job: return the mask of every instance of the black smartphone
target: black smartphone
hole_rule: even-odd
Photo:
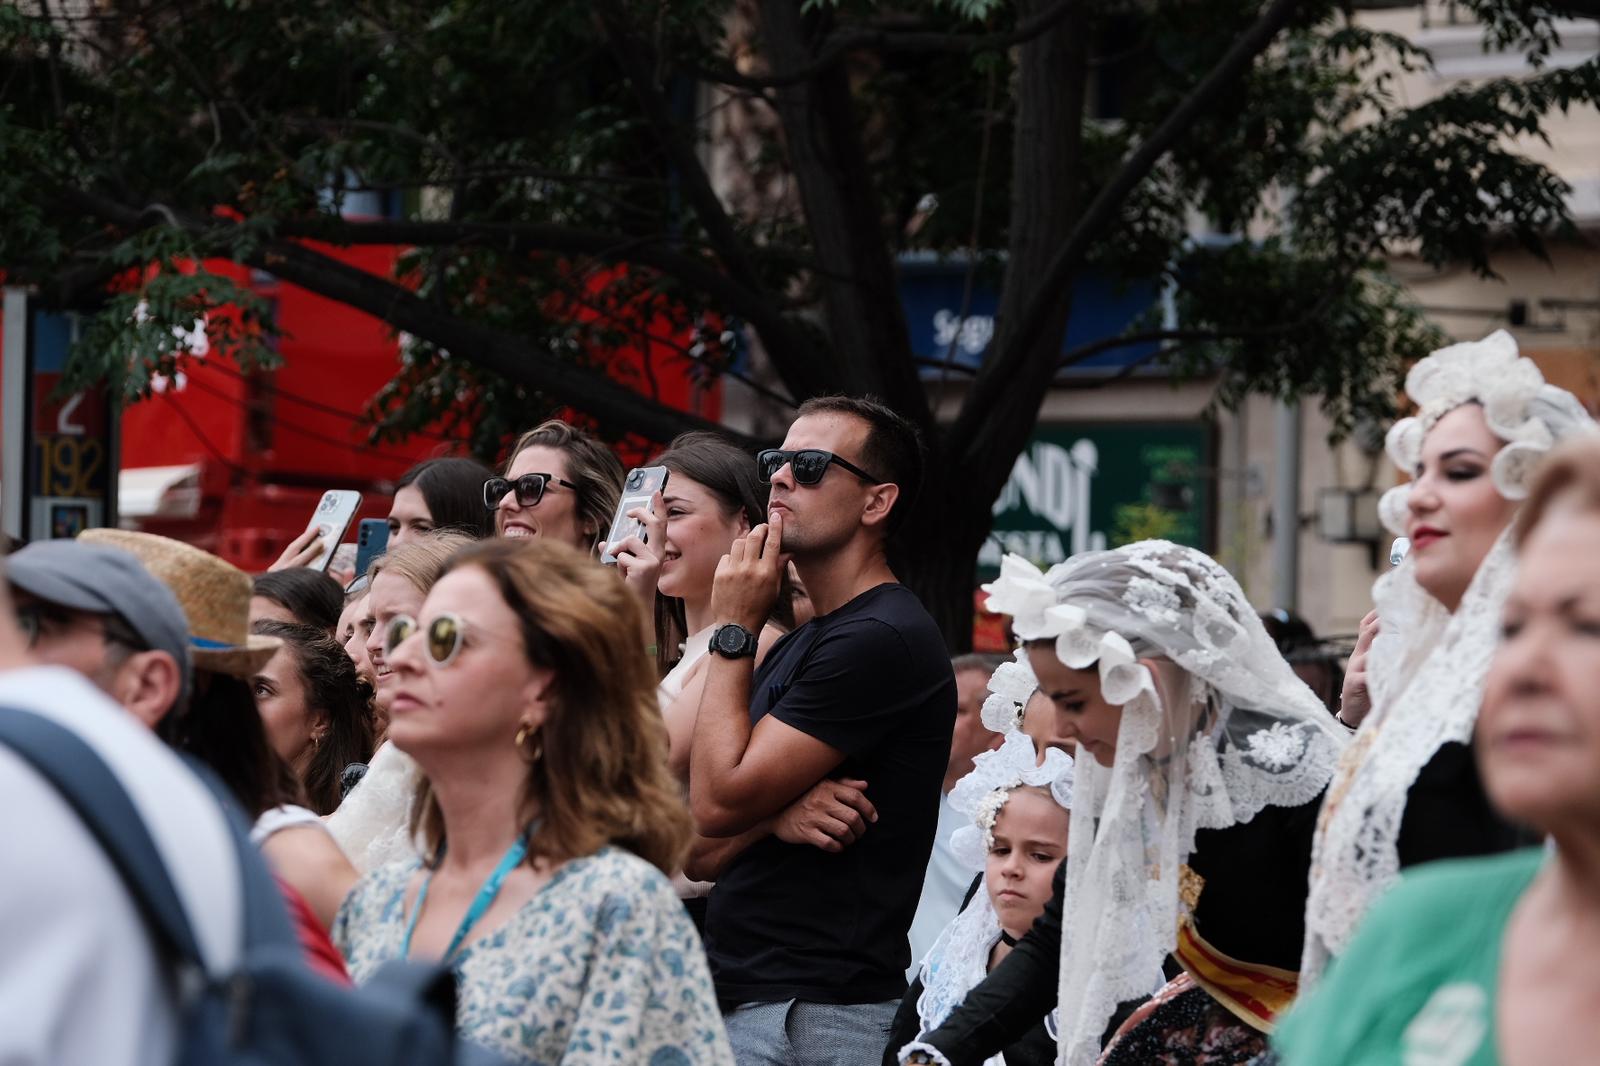
[[[653,494],[664,490],[668,479],[668,469],[662,466],[634,468],[628,472],[624,481],[622,497],[615,513],[613,522],[605,541],[607,547],[635,534],[646,540],[642,523],[637,519],[629,518],[626,513],[638,507],[651,511]],[[601,557],[602,564],[612,565],[616,563],[616,557],[606,550]]]
[[[357,538],[357,551],[355,571],[357,579],[366,574],[371,561],[386,550],[389,536],[389,529],[386,519],[364,519],[359,522]]]

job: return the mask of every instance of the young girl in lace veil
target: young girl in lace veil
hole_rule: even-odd
[[[1344,951],[1368,909],[1408,866],[1427,861],[1507,850],[1520,843],[1517,832],[1488,806],[1468,745],[1496,644],[1501,608],[1514,578],[1509,526],[1535,465],[1557,440],[1595,429],[1593,421],[1571,393],[1548,384],[1507,333],[1499,331],[1481,341],[1448,346],[1416,364],[1405,387],[1419,414],[1398,421],[1387,436],[1387,452],[1411,481],[1385,493],[1379,514],[1390,531],[1412,537],[1412,552],[1374,585],[1375,631],[1364,659],[1371,708],[1332,785],[1318,825],[1308,896],[1301,981],[1313,984],[1332,957]],[[1353,665],[1341,718],[1350,720],[1352,696],[1360,697],[1359,670]]]
[[[989,609],[1010,615],[1024,646],[1016,671],[1029,670],[1079,744],[1064,884],[1028,937],[941,1026],[904,1054],[904,1061],[980,1062],[1015,1033],[1014,1026],[1058,1006],[1060,1060],[1070,1066],[1115,1062],[1244,1063],[1265,1048],[1263,1033],[1291,996],[1302,931],[1302,886],[1317,806],[1347,738],[1321,703],[1285,662],[1232,577],[1205,554],[1161,540],[1075,557],[1043,574],[1018,556],[1007,557],[990,592]],[[1176,977],[1139,1018],[1125,1025],[1101,1057],[1101,1042],[1115,1013],[1144,1003],[1170,955]],[[1053,927],[1060,947],[1044,951]],[[1024,682],[1006,696],[1025,700]]]
[[[895,1063],[895,1052],[919,1034],[937,1028],[967,995],[1009,952],[1038,917],[1050,897],[1055,870],[1066,854],[1074,761],[1061,750],[1047,748],[1041,761],[1030,737],[1017,730],[1017,716],[1007,708],[1002,723],[985,716],[985,724],[1006,735],[1002,747],[976,756],[973,769],[949,793],[949,805],[966,820],[949,839],[954,856],[972,873],[981,874],[956,917],[943,930],[923,960],[894,1020],[886,1062]],[[1056,1056],[1054,1012],[1048,1019],[1041,1016],[1024,1036],[987,1060],[986,1066],[1049,1066]]]

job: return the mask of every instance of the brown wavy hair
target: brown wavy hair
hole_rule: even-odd
[[[331,814],[342,802],[342,773],[352,763],[368,763],[375,747],[376,719],[371,685],[357,673],[356,666],[343,647],[318,626],[262,620],[252,624],[252,633],[281,638],[292,656],[309,708],[325,717],[328,727],[310,759],[301,782],[308,806],[319,815]]]
[[[548,715],[540,731],[543,755],[528,768],[521,815],[525,822],[539,815],[539,826],[529,843],[529,856],[561,861],[591,854],[607,844],[623,847],[670,874],[681,868],[693,827],[679,787],[667,766],[667,736],[657,700],[655,671],[633,638],[641,630],[641,608],[615,572],[568,545],[535,537],[528,540],[485,540],[461,551],[450,560],[446,573],[474,566],[488,575],[519,620],[524,652],[530,665],[551,670],[554,676],[546,695]],[[425,779],[412,809],[412,829],[421,833],[430,865],[442,854],[445,832],[442,814]]]
[[[600,538],[606,535],[620,499],[625,472],[619,459],[607,446],[587,431],[558,419],[551,419],[524,433],[514,445],[502,469],[502,474],[508,474],[518,455],[529,447],[543,446],[564,452],[566,460],[566,479],[575,485],[577,519],[589,545],[598,553]]]

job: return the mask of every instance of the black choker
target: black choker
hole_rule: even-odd
[[[1000,935],[1000,942],[1009,947],[1015,947],[1018,943],[1018,939],[1012,936],[1002,928]]]

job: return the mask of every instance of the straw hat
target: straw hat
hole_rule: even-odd
[[[119,548],[137,557],[149,572],[171,588],[187,616],[193,668],[246,678],[258,671],[281,645],[282,640],[249,632],[249,609],[253,583],[247,574],[217,556],[174,539],[147,533],[96,527],[80,534],[77,540]]]

